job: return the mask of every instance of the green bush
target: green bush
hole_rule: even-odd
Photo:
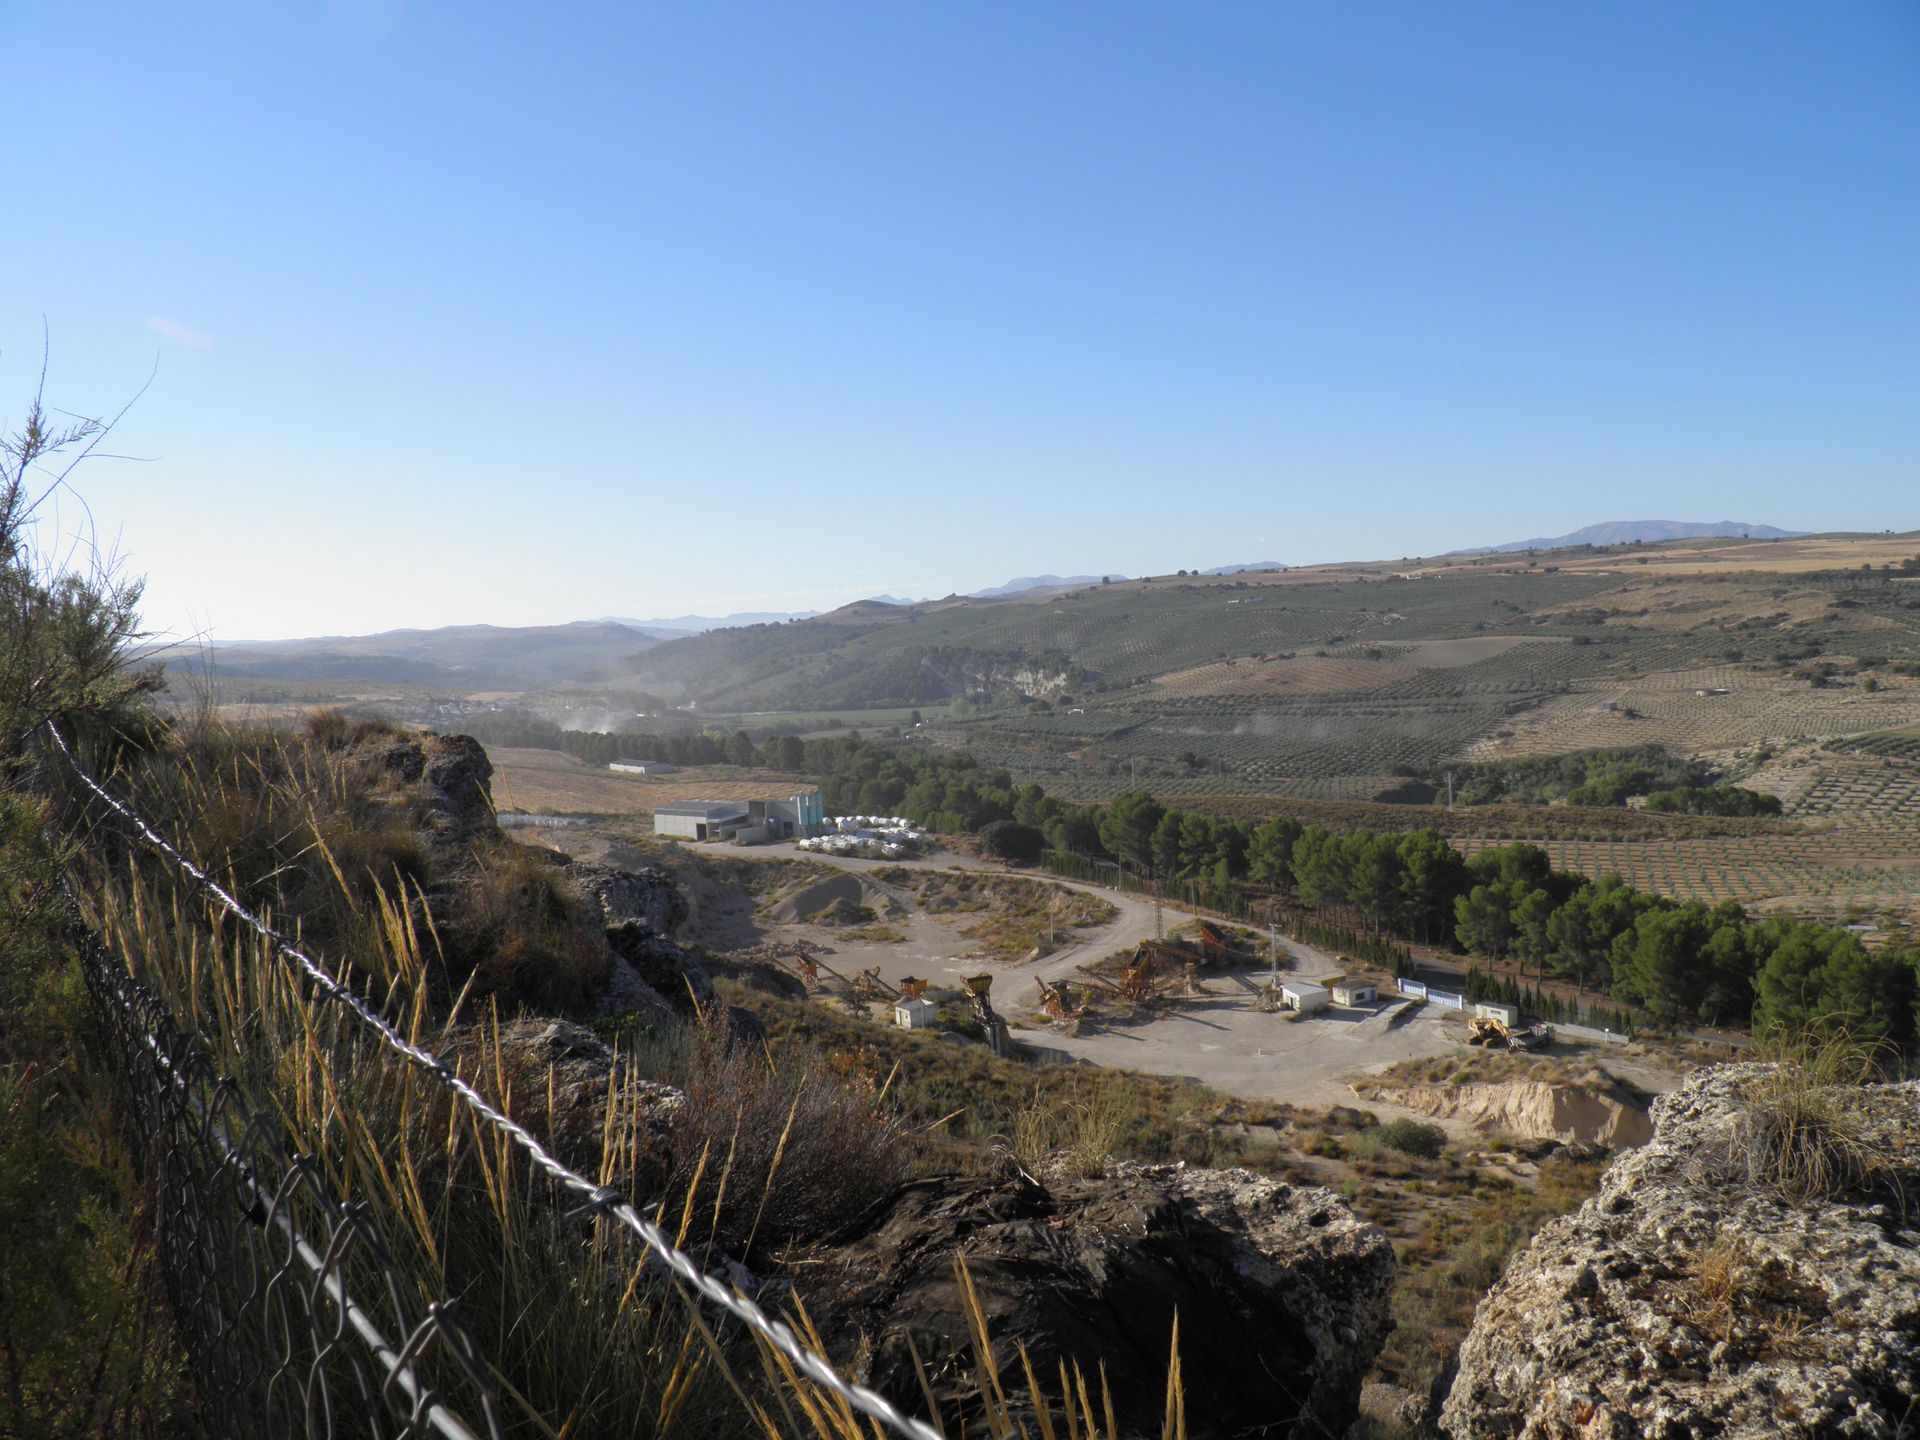
[[[1001,820],[988,823],[979,833],[979,840],[985,853],[995,858],[1018,864],[1029,864],[1039,859],[1047,845],[1046,837],[1039,828],[1010,820]]]
[[[1373,1155],[1389,1148],[1417,1158],[1433,1159],[1443,1153],[1446,1143],[1446,1132],[1439,1126],[1407,1119],[1396,1119],[1370,1128],[1358,1136],[1356,1142],[1362,1153]]]

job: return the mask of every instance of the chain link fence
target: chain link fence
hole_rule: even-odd
[[[361,1203],[337,1201],[320,1161],[289,1148],[277,1117],[248,1100],[156,996],[95,941],[85,945],[84,967],[135,1150],[156,1196],[157,1251],[164,1281],[194,1373],[208,1433],[268,1437],[499,1440],[502,1425],[489,1372],[451,1300],[420,1300]]]

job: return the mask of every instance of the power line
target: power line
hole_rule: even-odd
[[[855,1409],[912,1440],[946,1440],[932,1425],[909,1417],[876,1392],[843,1379],[827,1360],[805,1347],[786,1324],[767,1315],[757,1304],[713,1279],[614,1188],[597,1186],[556,1159],[527,1129],[496,1108],[432,1052],[411,1042],[310,955],[294,946],[100,784],[80,764],[52,722],[45,728],[81,783],[132,825],[142,839],[214,896],[225,910],[267,940],[276,954],[294,964],[324,998],[340,1004],[396,1051],[458,1096],[475,1113],[513,1141],[553,1181],[587,1200],[574,1214],[605,1213],[634,1233],[666,1266],[714,1304],[742,1321],[793,1363],[799,1372]]]

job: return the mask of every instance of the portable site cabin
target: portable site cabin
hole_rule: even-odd
[[[1296,981],[1283,984],[1281,992],[1283,1008],[1296,1010],[1303,1014],[1317,1013],[1328,1008],[1330,1001],[1329,991],[1324,987],[1308,981]]]
[[[1342,980],[1331,987],[1332,1003],[1344,1007],[1352,1007],[1375,1004],[1378,999],[1378,987],[1372,983],[1358,980]]]
[[[1510,1030],[1517,1029],[1520,1024],[1520,1011],[1518,1006],[1504,1003],[1490,1002],[1477,1002],[1473,1011],[1475,1018],[1489,1019],[1497,1021]]]
[[[936,1023],[936,1006],[932,1000],[921,997],[903,997],[896,1002],[893,1008],[895,1025],[899,1028],[911,1030],[935,1028]]]

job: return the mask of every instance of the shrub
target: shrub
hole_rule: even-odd
[[[463,968],[455,978],[462,981],[470,969],[476,995],[495,995],[545,1010],[577,1011],[588,1002],[605,979],[609,959],[604,940],[591,923],[586,908],[540,851],[508,844],[483,859],[466,882],[459,903],[441,925],[450,959],[457,956]]]
[[[1390,1149],[1419,1158],[1432,1159],[1443,1153],[1446,1143],[1446,1132],[1439,1126],[1407,1119],[1396,1119],[1370,1128],[1357,1137],[1357,1143],[1362,1153],[1373,1155],[1384,1149]]]
[[[999,820],[990,823],[981,829],[978,837],[983,851],[992,857],[1013,863],[1030,864],[1038,860],[1048,845],[1044,833],[1036,827],[1009,820]]]
[[[716,1005],[707,1011],[694,1033],[687,1061],[686,1108],[672,1135],[676,1190],[691,1190],[691,1213],[711,1224],[712,1239],[741,1253],[795,1239],[828,1237],[853,1223],[905,1178],[909,1162],[906,1128],[868,1074],[836,1075],[817,1053],[790,1046],[776,1055],[740,1043],[733,1035],[725,1007]]]
[[[1127,1118],[1124,1098],[1114,1087],[1096,1090],[1085,1098],[1051,1102],[1036,1092],[1014,1117],[1010,1146],[1016,1158],[1031,1170],[1051,1160],[1076,1177],[1100,1177],[1119,1147]],[[1195,1155],[1196,1163],[1206,1163],[1211,1157]]]

